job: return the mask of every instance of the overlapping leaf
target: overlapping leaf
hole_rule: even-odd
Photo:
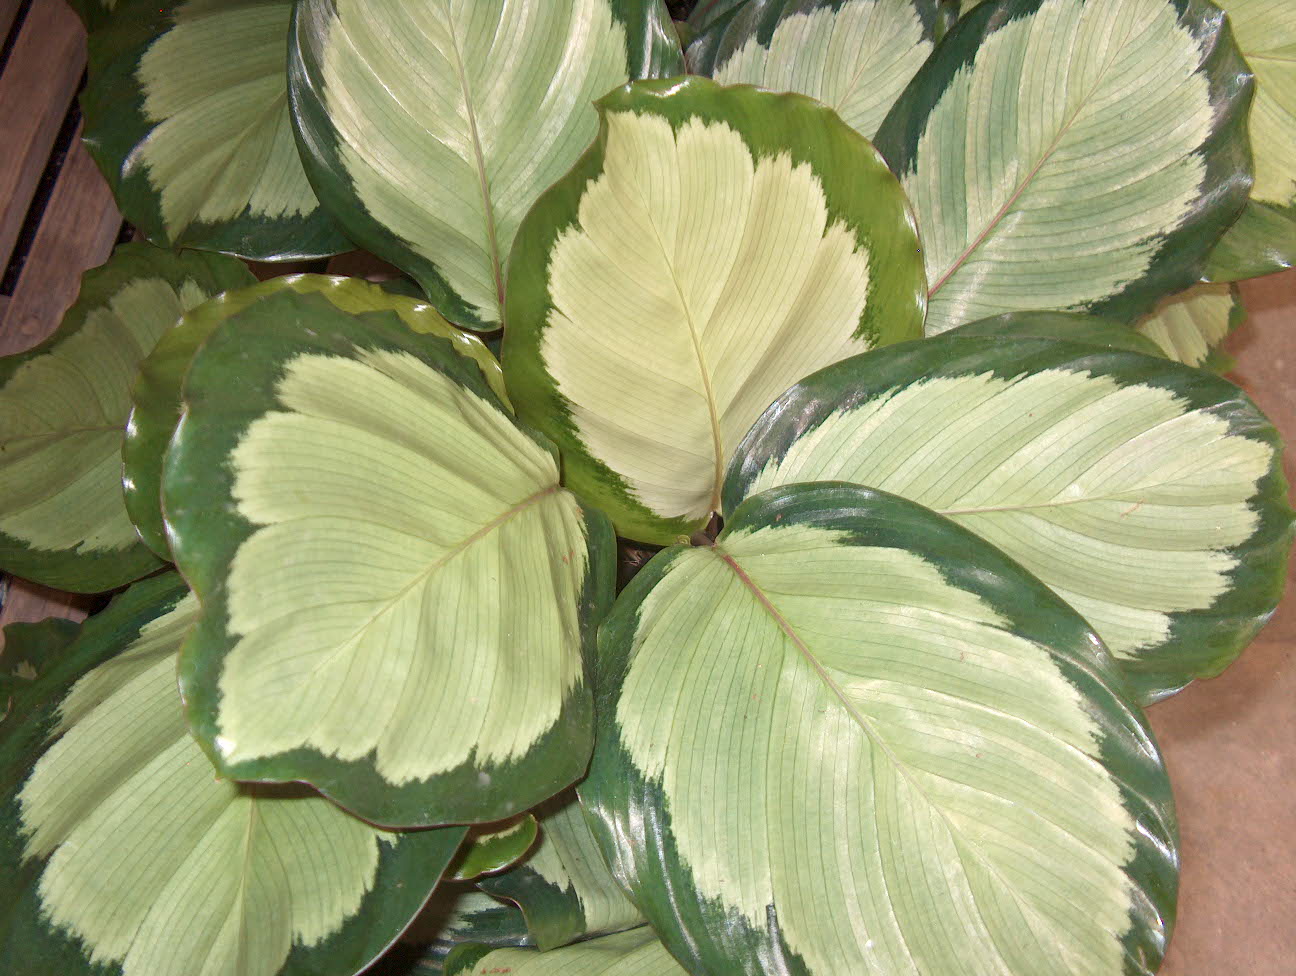
[[[139,583],[89,623],[52,668],[16,698],[16,706],[0,728],[0,862],[5,910],[0,920],[0,952],[11,971],[38,976],[116,973],[125,976],[348,976],[372,961],[417,912],[464,834],[463,827],[394,835],[362,823],[304,787],[242,786],[217,777],[187,728],[175,679],[177,651],[198,610],[181,581],[170,575]]]
[[[670,542],[705,525],[718,506],[720,477],[734,447],[761,411],[786,387],[814,369],[871,347],[918,335],[926,290],[911,217],[895,179],[868,143],[827,109],[808,99],[693,79],[634,83],[600,101],[601,136],[574,170],[541,199],[520,230],[512,260],[504,364],[508,386],[523,419],[551,437],[564,452],[566,485],[611,516],[621,534],[640,541]]]
[[[1231,368],[1232,359],[1219,349],[1220,344],[1247,316],[1237,286],[1228,284],[1202,284],[1163,300],[1152,313],[1137,324],[1138,332],[1155,342],[1163,354],[1176,361],[1222,373]]]
[[[519,222],[542,192],[571,167],[598,130],[591,101],[630,78],[670,75],[682,69],[682,56],[661,0],[578,0],[574,2],[518,4],[497,0],[304,0],[299,5],[290,72],[297,120],[309,171],[326,202],[356,241],[416,277],[443,314],[456,324],[490,330],[502,323],[506,265]]]
[[[936,0],[753,0],[721,24],[693,39],[687,50],[688,69],[727,85],[745,83],[777,91],[790,91],[808,95],[828,104],[850,126],[870,140],[889,110],[932,50],[937,28],[945,22]]]
[[[195,357],[185,385],[185,411],[167,456],[163,494],[173,555],[203,602],[204,615],[182,659],[181,678],[195,731],[225,775],[267,781],[306,780],[374,823],[405,825],[496,821],[527,809],[572,783],[585,768],[591,745],[590,698],[581,653],[611,593],[613,544],[605,518],[583,509],[561,485],[553,451],[516,426],[476,366],[444,339],[414,334],[389,312],[350,317],[320,296],[284,292],[261,300],[221,326]]]
[[[439,885],[432,897],[399,942],[370,972],[372,976],[441,976],[446,958],[457,946],[470,943],[492,947],[515,947],[531,945],[523,915],[515,906],[504,903],[466,884],[450,882]]]
[[[1227,667],[1269,617],[1281,595],[1292,530],[1277,433],[1241,391],[1221,378],[1162,359],[1045,340],[1003,340],[944,337],[876,353],[826,369],[793,388],[755,425],[730,473],[724,498],[730,511],[748,494],[781,484],[840,479],[898,494],[936,510],[1002,548],[1081,613],[1104,639],[1142,701],[1155,700]]]
[[[673,954],[694,974],[999,973],[1150,974],[1156,970],[1173,922],[1177,864],[1170,790],[1155,745],[1111,660],[1082,618],[1012,561],[952,522],[905,500],[841,483],[781,487],[752,497],[731,514],[714,547],[666,549],[625,590],[600,634],[598,748],[582,793],[615,871]]]
[[[446,960],[446,976],[466,976],[478,973],[508,973],[514,976],[681,976],[686,972],[664,947],[650,928],[645,926],[625,932],[606,936],[550,952],[523,949],[474,946],[458,949]]]
[[[1251,79],[1219,9],[1204,0],[1004,0],[979,7],[960,20],[915,78],[878,131],[877,145],[900,177],[918,218],[931,294],[926,327],[929,335],[993,314],[1035,308],[1090,310],[1128,321],[1150,310],[1157,298],[1187,288],[1200,278],[1208,252],[1242,210],[1251,179],[1245,127]]]
[[[1219,0],[1217,5],[1226,11],[1239,46],[1256,79],[1256,95],[1248,121],[1255,168],[1255,181],[1249,203],[1240,220],[1228,232],[1212,255],[1206,274],[1213,281],[1233,281],[1271,273],[1296,264],[1296,18],[1287,0]]]
[[[243,265],[230,257],[193,253],[172,254],[143,244],[120,247],[107,264],[85,274],[78,300],[65,315],[61,327],[47,342],[23,354],[0,359],[0,569],[49,585],[83,593],[115,588],[159,568],[158,558],[140,542],[122,500],[121,449],[137,367],[162,333],[186,311],[227,289],[256,281]]]
[[[220,295],[187,312],[175,326],[165,333],[141,364],[132,394],[132,407],[122,450],[124,491],[127,510],[145,543],[162,558],[171,558],[160,506],[160,487],[164,454],[181,413],[181,384],[197,349],[222,322],[264,297],[285,290],[303,294],[319,293],[340,309],[353,314],[372,311],[393,311],[413,331],[449,339],[457,351],[477,362],[493,391],[507,404],[499,362],[478,339],[452,327],[428,303],[401,295],[360,279],[308,274],[277,278]]]
[[[998,337],[1009,341],[1022,338],[1033,339],[1057,339],[1158,357],[1165,355],[1157,343],[1124,323],[1082,313],[1046,311],[1008,313],[975,321],[944,333],[947,338],[966,337]]]
[[[585,938],[623,930],[643,924],[643,916],[625,896],[608,869],[576,796],[567,792],[536,809],[541,821],[541,841],[526,860],[504,873],[479,881],[481,889],[512,901],[521,906],[533,943],[545,951]]]
[[[320,205],[301,165],[289,117],[286,61],[293,0],[121,0],[110,18],[91,34],[89,81],[81,101],[86,120],[85,139],[126,217],[158,245],[230,252],[256,261],[326,256],[352,247]]]

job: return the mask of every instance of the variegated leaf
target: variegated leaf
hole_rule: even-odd
[[[725,85],[745,83],[776,91],[789,91],[809,95],[828,105],[849,125],[870,140],[904,88],[932,51],[941,13],[937,0],[752,0],[721,24],[697,36],[685,52],[690,72],[706,75]]]
[[[176,653],[199,608],[173,573],[138,584],[91,621],[50,670],[17,696],[17,705],[0,728],[0,878],[5,910],[0,920],[0,950],[8,970],[34,976],[349,976],[377,956],[419,909],[464,834],[463,827],[394,835],[351,817],[306,787],[243,786],[218,777],[189,733],[176,685]]]
[[[481,889],[512,901],[522,908],[533,943],[544,951],[593,936],[620,931],[643,924],[643,916],[625,896],[608,869],[576,796],[568,792],[547,802],[536,809],[541,825],[541,841],[528,858],[508,871],[479,881]]]
[[[874,346],[919,334],[926,292],[912,220],[896,181],[868,143],[824,107],[802,96],[774,94],[690,79],[632,84],[599,102],[603,123],[599,139],[574,170],[543,197],[523,224],[512,258],[504,364],[508,386],[523,419],[552,438],[564,453],[566,485],[612,517],[621,535],[666,544],[705,525],[718,506],[720,479],[734,446],[769,402],[807,372]]]
[[[107,264],[84,275],[78,299],[50,340],[25,353],[0,359],[0,569],[61,589],[87,593],[112,589],[161,568],[161,562],[140,540],[129,518],[121,494],[121,447],[130,407],[130,390],[140,363],[160,337],[186,311],[227,289],[256,281],[241,263],[226,256],[168,252],[139,243],[119,247]]]
[[[823,370],[789,390],[754,426],[729,473],[724,497],[727,512],[749,494],[786,483],[844,480],[898,494],[942,513],[1004,550],[1083,615],[1110,648],[1141,701],[1151,702],[1228,666],[1268,618],[1282,594],[1292,523],[1280,461],[1280,436],[1240,390],[1216,376],[1159,358],[1046,340],[957,338],[951,335],[888,349]]]
[[[1227,232],[1211,256],[1206,275],[1213,281],[1233,281],[1267,274],[1296,265],[1296,20],[1289,0],[1217,0],[1217,5],[1227,12],[1237,42],[1256,79],[1256,96],[1250,115],[1249,127],[1255,168],[1255,181],[1249,203],[1240,220]]]
[[[878,132],[877,145],[900,177],[918,216],[930,289],[928,335],[991,315],[1033,308],[1088,310],[1129,321],[1149,310],[1158,298],[1189,287],[1201,276],[1207,253],[1243,208],[1251,178],[1245,128],[1252,81],[1219,9],[1204,0],[1003,0],[979,6],[956,25],[902,96]]]
[[[455,951],[446,961],[446,976],[468,976],[480,973],[507,973],[513,976],[682,976],[686,972],[664,947],[651,928],[644,926],[625,932],[601,937],[551,952],[509,948],[492,948],[484,945],[466,946]]]
[[[944,335],[951,338],[972,337],[997,337],[1007,341],[1024,338],[1060,340],[1159,357],[1164,355],[1157,343],[1124,323],[1082,313],[1045,311],[1028,311],[1005,314],[975,321],[949,331]]]
[[[1207,368],[1219,373],[1228,372],[1233,361],[1219,349],[1221,343],[1247,316],[1237,287],[1226,283],[1216,284],[1203,284],[1163,300],[1152,313],[1137,324],[1138,332],[1151,339],[1167,357],[1191,366]]]
[[[330,255],[352,247],[320,205],[302,167],[290,122],[285,65],[293,1],[285,0],[121,0],[105,24],[91,33],[89,81],[80,101],[86,118],[85,140],[126,217],[158,245],[228,252],[254,260],[282,260]]]
[[[518,907],[500,901],[465,883],[446,882],[439,885],[429,901],[395,947],[368,972],[368,976],[443,976],[445,959],[456,947],[470,943],[492,947],[514,947],[531,945],[525,920]]]
[[[127,510],[143,541],[162,558],[171,558],[160,505],[160,487],[164,455],[181,413],[181,384],[197,349],[221,323],[266,296],[285,290],[303,294],[320,293],[341,310],[354,314],[375,311],[393,311],[413,331],[449,339],[456,350],[476,362],[493,390],[507,406],[500,364],[480,340],[449,325],[428,303],[389,291],[365,280],[310,274],[281,277],[228,292],[190,310],[159,339],[152,352],[142,361],[132,393],[132,406],[122,451],[123,483]]]
[[[615,872],[669,949],[694,976],[978,973],[1101,976],[1155,973],[1173,922],[1177,866],[1171,793],[1155,744],[1112,661],[1083,619],[1009,558],[947,519],[900,498],[839,482],[787,486],[753,496],[732,512],[715,545],[663,551],[623,592],[600,634],[598,746],[582,795]]]
[[[307,781],[371,822],[407,826],[497,821],[529,808],[572,783],[584,770],[591,746],[591,703],[581,655],[613,585],[613,541],[606,521],[561,488],[554,452],[515,424],[475,364],[442,338],[414,334],[392,312],[349,316],[321,297],[285,291],[257,302],[219,327],[194,358],[185,386],[185,410],[167,456],[162,496],[174,558],[203,602],[204,614],[182,658],[181,679],[195,732],[225,775],[262,781]]]
[[[458,325],[489,330],[500,326],[505,298],[506,264],[519,223],[541,193],[571,167],[598,130],[591,101],[630,78],[677,74],[683,58],[661,0],[572,0],[568,2],[512,3],[501,0],[301,0],[290,67],[297,122],[309,170],[325,201],[357,242],[414,276],[444,315]]]
[[[471,828],[448,873],[448,879],[455,881],[469,881],[484,875],[504,871],[526,856],[539,837],[539,828],[536,818],[529,812],[495,824],[485,824]]]

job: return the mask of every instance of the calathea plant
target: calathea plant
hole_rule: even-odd
[[[1233,279],[1284,264],[1293,188],[1289,75],[1250,71],[1244,54],[1294,43],[1292,17],[1263,0],[1206,0],[991,0],[959,10],[934,0],[758,0],[704,4],[677,30],[658,0],[225,0],[78,2],[92,34],[85,132],[127,215],[146,237],[86,276],[80,298],[48,343],[0,363],[0,567],[78,593],[122,591],[80,629],[59,620],[8,630],[3,694],[0,955],[15,973],[144,976],[350,976],[409,931],[383,971],[544,974],[1152,974],[1174,928],[1178,857],[1170,784],[1140,707],[1228,666],[1272,612],[1281,591],[1292,525],[1276,432],[1242,392],[1216,374],[1215,346],[1239,316]],[[351,241],[387,259],[413,279],[386,285],[307,273],[256,283],[239,258],[326,257]],[[658,551],[617,594],[617,540]]]

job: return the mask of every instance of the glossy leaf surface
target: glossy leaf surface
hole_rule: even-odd
[[[810,96],[828,105],[850,126],[870,140],[889,110],[932,50],[934,32],[940,11],[933,0],[752,0],[721,25],[696,37],[686,50],[689,70],[728,85],[746,83],[776,91],[791,91]]]
[[[903,496],[948,516],[1016,559],[1088,620],[1112,651],[1142,702],[1155,700],[1227,667],[1268,618],[1281,595],[1291,535],[1291,517],[1280,463],[1278,434],[1242,391],[1218,377],[1165,360],[1045,340],[960,339],[948,336],[878,352],[822,371],[792,388],[753,428],[725,485],[727,512],[747,495],[781,484],[825,480],[851,481]]]
[[[17,697],[17,704],[0,728],[0,862],[5,911],[0,920],[0,950],[12,971],[39,976],[196,976],[348,976],[371,961],[417,912],[463,835],[462,827],[401,835],[375,830],[304,787],[242,786],[217,777],[187,728],[175,678],[177,652],[198,608],[174,574],[139,583],[91,621],[50,670]]]
[[[1256,77],[1256,96],[1248,121],[1255,168],[1255,182],[1247,209],[1212,254],[1206,273],[1212,281],[1232,281],[1271,273],[1296,265],[1296,18],[1287,0],[1218,0],[1228,16],[1241,51]]]
[[[945,333],[947,338],[982,337],[997,337],[1009,342],[1015,339],[1055,339],[1156,357],[1165,355],[1156,342],[1123,323],[1083,313],[1042,311],[1027,311],[1000,315],[972,322]]]
[[[85,139],[127,219],[159,245],[221,251],[256,260],[284,260],[326,256],[352,247],[320,205],[301,165],[290,121],[285,67],[292,0],[121,0],[110,19],[91,35],[89,84],[80,99],[86,119]]]
[[[613,867],[672,953],[694,974],[989,973],[1151,974],[1160,960],[1173,918],[1177,867],[1171,793],[1156,748],[1111,659],[1084,620],[1013,562],[952,522],[903,499],[851,485],[820,483],[782,487],[753,497],[732,513],[714,547],[666,549],[624,591],[600,635],[598,748],[582,793]]]
[[[593,730],[581,651],[611,594],[613,547],[608,525],[561,488],[554,453],[516,425],[474,364],[441,338],[413,334],[391,313],[348,316],[320,296],[283,292],[260,301],[225,323],[198,352],[185,383],[185,411],[167,456],[163,495],[174,557],[203,602],[204,614],[182,660],[181,679],[195,732],[225,775],[257,780],[311,782],[347,808],[378,824],[411,825],[498,821],[528,808],[572,783],[585,769]]]
[[[525,856],[536,843],[539,836],[538,824],[534,816],[528,813],[496,824],[488,824],[472,828],[452,864],[449,876],[453,881],[468,881],[485,874],[498,872],[506,869]]]
[[[51,339],[27,352],[0,359],[0,569],[53,587],[80,592],[97,592],[120,586],[159,568],[162,563],[141,542],[127,514],[121,489],[121,447],[130,406],[130,390],[140,363],[162,333],[186,311],[228,288],[244,286],[256,280],[239,261],[223,256],[166,252],[141,243],[120,246],[106,265],[85,273],[78,298]]]
[[[466,976],[478,973],[508,973],[514,976],[681,976],[686,972],[664,947],[651,928],[644,926],[629,931],[605,936],[550,952],[511,948],[465,947],[457,950],[447,961],[446,976]]]
[[[925,289],[912,220],[896,181],[869,144],[824,107],[802,96],[774,94],[692,78],[681,81],[640,82],[613,93],[598,103],[604,124],[598,140],[575,169],[544,196],[522,226],[512,260],[504,365],[508,386],[523,419],[553,439],[564,453],[566,485],[611,517],[621,536],[666,544],[705,525],[718,506],[720,479],[732,450],[764,407],[796,380],[821,366],[880,344],[917,336],[921,325]]]
[[[414,276],[446,318],[459,325],[490,330],[501,324],[507,260],[519,223],[541,193],[571,167],[598,131],[591,101],[630,78],[676,74],[682,69],[682,56],[661,0],[578,0],[574,2],[517,4],[498,0],[304,0],[299,5],[290,71],[300,136],[311,177],[332,210],[358,243]]]
[[[306,274],[277,278],[223,294],[187,312],[177,324],[162,335],[151,353],[143,361],[131,395],[132,407],[122,450],[124,490],[127,510],[145,543],[162,558],[171,558],[160,506],[160,488],[164,455],[180,416],[182,382],[197,349],[221,323],[262,298],[286,290],[302,294],[319,293],[340,309],[351,314],[375,311],[394,311],[405,325],[416,332],[449,339],[456,350],[476,362],[493,390],[507,405],[500,365],[481,341],[449,325],[427,302],[400,295],[361,279]]]
[[[1219,9],[1202,0],[1005,0],[980,6],[960,21],[917,75],[878,131],[877,146],[900,176],[918,218],[931,294],[926,329],[929,335],[990,315],[1033,308],[1086,310],[1128,320],[1149,311],[1159,297],[1190,287],[1202,274],[1207,253],[1243,207],[1251,179],[1245,127],[1252,82]]]
[[[1156,343],[1164,355],[1176,361],[1222,373],[1231,368],[1232,359],[1218,348],[1223,341],[1247,316],[1237,286],[1206,283],[1163,300],[1152,313],[1137,324],[1138,331]]]
[[[546,951],[584,938],[627,929],[644,923],[643,916],[625,896],[609,870],[578,801],[572,793],[565,793],[536,808],[541,827],[541,841],[523,862],[506,872],[480,881],[481,889],[518,904],[523,912],[534,944]]]

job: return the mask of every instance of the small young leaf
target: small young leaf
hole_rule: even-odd
[[[17,707],[0,729],[0,885],[6,910],[0,929],[0,952],[7,968],[32,976],[96,976],[107,971],[126,976],[348,976],[377,956],[418,911],[464,834],[463,827],[393,835],[359,821],[305,787],[243,786],[219,778],[188,731],[175,681],[177,651],[199,610],[182,581],[172,573],[138,584],[90,621],[51,669],[17,697]]]
[[[521,418],[552,438],[563,452],[566,485],[610,516],[622,536],[667,545],[705,526],[718,505],[720,477],[734,447],[761,411],[789,385],[816,368],[878,345],[920,334],[925,289],[917,238],[899,184],[870,145],[823,106],[800,95],[779,95],[691,78],[630,84],[599,101],[603,126],[598,140],[573,171],[541,198],[520,229],[512,263],[503,368]]]
[[[643,924],[643,916],[627,898],[608,869],[576,796],[567,792],[541,805],[536,811],[541,823],[541,841],[527,859],[507,872],[479,881],[481,889],[519,904],[535,945],[546,951],[584,938],[623,930]]]
[[[669,75],[682,71],[682,56],[662,0],[567,0],[517,4],[494,0],[300,0],[290,61],[295,117],[307,166],[326,203],[358,243],[415,277],[445,317],[458,325],[490,331],[502,324],[506,264],[519,222],[542,192],[574,163],[598,130],[591,101],[630,78]]]
[[[613,869],[669,949],[693,974],[832,976],[849,973],[1073,973],[1150,976],[1157,968],[1173,923],[1177,868],[1171,792],[1157,749],[1114,664],[1082,618],[1011,560],[949,520],[897,497],[834,482],[783,487],[754,496],[732,513],[714,546],[665,550],[625,589],[600,633],[598,745],[582,795]]]
[[[1168,360],[1050,340],[959,338],[951,334],[869,354],[825,369],[792,388],[757,422],[730,470],[725,491],[726,512],[748,495],[781,484],[840,479],[901,495],[940,512],[1001,548],[1084,615],[1110,648],[1142,702],[1154,701],[1229,665],[1269,617],[1281,596],[1293,526],[1280,464],[1280,436],[1239,389],[1216,376]]]
[[[89,81],[80,101],[86,118],[85,142],[108,180],[122,213],[155,244],[232,253],[253,260],[284,260],[326,256],[352,247],[321,207],[301,165],[290,122],[285,64],[293,0],[120,0],[108,21],[91,34]]]
[[[0,569],[43,584],[77,592],[99,592],[122,585],[160,568],[159,559],[140,541],[122,500],[121,447],[130,407],[130,390],[140,363],[162,333],[186,311],[227,289],[256,281],[246,267],[233,258],[189,252],[174,254],[141,243],[120,246],[106,265],[85,273],[77,302],[68,310],[58,331],[48,341],[27,352],[0,359]]]
[[[173,328],[164,333],[142,364],[132,394],[132,407],[122,450],[124,492],[127,510],[143,541],[162,558],[171,559],[160,504],[160,488],[164,455],[181,413],[181,385],[196,351],[222,322],[264,297],[285,290],[306,294],[319,293],[345,312],[393,311],[412,331],[450,339],[456,351],[474,360],[501,401],[508,406],[499,363],[478,339],[450,326],[429,304],[360,279],[308,274],[277,278],[220,295],[187,312]]]
[[[181,679],[196,734],[225,775],[263,781],[307,781],[373,823],[402,826],[498,821],[529,808],[571,784],[584,770],[591,748],[591,702],[581,654],[610,598],[614,572],[614,540],[604,517],[583,508],[561,485],[553,450],[517,426],[475,365],[444,339],[414,334],[389,312],[350,317],[320,296],[283,292],[260,300],[223,324],[197,353],[185,384],[185,411],[167,456],[163,495],[173,556],[203,602],[203,616],[182,658]]]
[[[471,828],[448,873],[448,879],[454,881],[466,881],[475,879],[482,875],[503,871],[519,861],[535,845],[539,835],[539,828],[534,815],[527,813],[497,824],[487,824]]]
[[[1000,313],[1035,308],[1087,310],[1127,321],[1150,310],[1157,298],[1189,287],[1200,278],[1208,252],[1242,210],[1251,179],[1245,127],[1252,82],[1219,9],[1205,0],[1002,0],[981,6],[959,21],[914,79],[878,131],[877,146],[901,178],[919,222],[930,289],[927,334]]]

